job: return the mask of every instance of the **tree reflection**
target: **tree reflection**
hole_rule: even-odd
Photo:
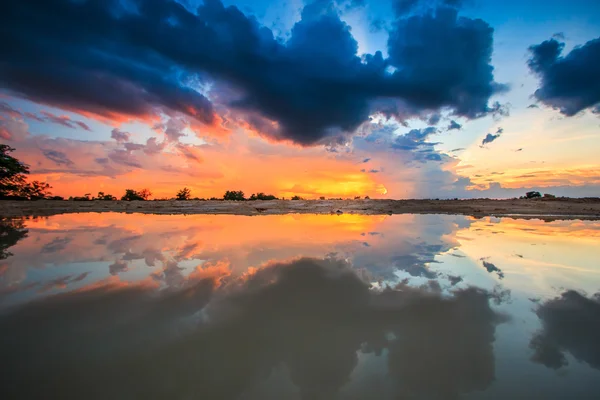
[[[13,255],[8,250],[9,248],[17,244],[18,241],[26,237],[28,232],[25,228],[23,220],[19,219],[0,217],[0,261]]]

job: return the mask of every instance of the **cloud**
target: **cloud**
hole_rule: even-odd
[[[251,127],[260,127],[261,134],[276,140],[289,140],[302,145],[309,145],[352,132],[374,113],[391,113],[399,117],[429,115],[442,109],[469,119],[483,116],[495,110],[487,103],[492,95],[504,91],[507,87],[494,81],[491,63],[493,29],[482,20],[459,17],[452,1],[439,2],[434,9],[423,14],[397,19],[393,24],[388,43],[389,58],[385,60],[381,52],[359,56],[357,43],[348,26],[328,1],[316,1],[305,6],[287,41],[277,39],[271,30],[232,6],[224,7],[219,0],[207,1],[192,12],[174,0],[160,0],[132,6],[127,2],[70,2],[56,0],[51,12],[47,12],[48,3],[38,0],[23,0],[0,15],[0,24],[6,27],[5,40],[20,43],[11,50],[0,70],[0,85],[11,92],[34,101],[89,115],[116,120],[131,118],[154,120],[163,114],[211,125],[219,123],[219,113],[229,110]],[[32,25],[30,21],[39,19],[41,23]],[[179,133],[168,136],[173,140]]]
[[[572,116],[586,109],[592,109],[600,103],[600,91],[598,87],[600,83],[600,71],[598,67],[600,63],[600,38],[589,41],[583,45],[576,47],[566,55],[561,55],[565,44],[553,38],[536,45],[529,46],[531,57],[528,61],[529,69],[540,78],[540,87],[535,91],[534,95],[540,102],[560,111],[563,115]]]
[[[119,130],[118,128],[114,128],[111,132],[111,138],[117,141],[118,142],[125,142],[129,141],[130,135],[130,133],[123,131]]]
[[[490,133],[489,132],[483,140],[482,140],[481,144],[482,148],[485,144],[491,143],[501,136],[501,134],[499,133],[493,135]]]
[[[181,119],[171,118],[165,123],[160,123],[154,125],[153,129],[162,131],[166,136],[168,141],[178,142],[180,137],[186,136],[186,134],[182,131],[187,128],[187,123]]]
[[[42,154],[47,158],[55,163],[55,164],[60,165],[72,166],[74,164],[68,157],[65,153],[59,151],[53,150],[42,150]]]
[[[8,115],[13,118],[17,118],[22,116],[22,113],[18,110],[15,109],[7,103],[3,101],[0,101],[0,114],[4,114]]]
[[[493,46],[493,29],[486,23],[479,19],[475,20],[464,17],[458,17],[456,9],[449,7],[439,7],[434,11],[399,19],[392,29],[388,42],[389,64],[399,69],[393,74],[396,82],[401,82],[407,91],[405,96],[415,106],[433,110],[444,104],[453,109],[452,115],[475,118],[497,110],[496,105],[488,106],[488,100],[494,94],[507,90],[506,86],[493,82],[493,68],[490,63]],[[439,69],[440,64],[445,68]]]
[[[448,131],[453,130],[460,130],[462,127],[462,125],[453,120],[452,119],[448,127],[447,128]]]
[[[209,393],[216,398],[235,398],[257,386],[269,372],[282,366],[290,373],[285,378],[302,397],[336,398],[359,362],[357,352],[385,354],[391,379],[403,385],[393,388],[396,397],[407,391],[421,397],[457,397],[463,393],[486,389],[495,379],[495,363],[493,349],[495,327],[505,319],[489,305],[494,294],[472,288],[455,290],[444,296],[434,284],[414,288],[403,284],[383,291],[370,290],[369,285],[345,262],[333,259],[323,260],[303,258],[290,263],[273,263],[242,279],[232,279],[222,287],[218,278],[199,274],[197,278],[169,290],[156,290],[155,283],[132,284],[113,277],[105,282],[26,304],[0,316],[0,349],[7,364],[14,366],[4,374],[11,384],[0,387],[1,394],[37,398],[51,389],[58,396],[89,397],[91,386],[97,398],[131,397],[137,394],[168,398],[176,386],[178,393]],[[123,370],[137,371],[123,379]],[[370,385],[356,389],[367,391],[374,388]],[[240,332],[244,332],[244,340],[238,340]]]
[[[438,124],[441,118],[441,114],[437,113],[433,113],[427,121],[428,125],[434,126]]]
[[[41,111],[42,116],[43,115],[42,119],[45,121],[50,122],[64,126],[75,130],[77,125],[78,126],[83,129],[87,131],[91,131],[88,125],[80,121],[76,121],[65,115],[59,116],[53,114],[47,111]],[[40,120],[36,118],[38,121]]]
[[[128,266],[127,262],[123,261],[115,261],[113,264],[109,265],[109,273],[114,276],[114,275],[118,275],[119,273],[128,271]]]
[[[494,273],[494,272],[498,275],[499,279],[503,279],[504,278],[504,274],[501,269],[500,269],[493,264],[493,263],[485,261],[486,260],[481,260],[484,268],[490,273]]]
[[[141,164],[134,155],[132,155],[130,151],[124,150],[114,150],[108,154],[108,158],[115,163],[120,164],[126,166],[137,168],[142,168]]]
[[[370,158],[366,158],[362,160],[362,163],[367,163],[372,159]]]
[[[560,296],[542,303],[538,306],[536,313],[542,324],[542,329],[536,333],[530,342],[530,346],[534,352],[532,360],[553,369],[557,369],[568,364],[565,352],[570,353],[576,360],[585,362],[595,369],[600,369],[600,344],[597,339],[600,335],[600,292],[590,297],[576,291],[569,290],[564,292]]]

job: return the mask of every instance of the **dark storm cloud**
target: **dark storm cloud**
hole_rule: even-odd
[[[42,148],[42,153],[44,156],[58,165],[62,165],[71,166],[74,164],[68,157],[65,153],[59,151],[53,150],[48,150],[50,149],[44,150]]]
[[[600,292],[590,297],[572,290],[564,292],[560,296],[542,303],[538,306],[536,313],[542,324],[542,329],[532,338],[530,346],[534,351],[533,360],[550,368],[556,369],[568,364],[565,353],[570,353],[575,359],[585,362],[595,369],[600,369],[600,343],[598,339],[600,335]]]
[[[5,48],[0,69],[0,85],[14,93],[34,100],[73,110],[82,110],[110,118],[116,115],[145,116],[159,112],[185,114],[206,123],[214,123],[215,108],[204,95],[194,89],[205,83],[215,83],[212,94],[218,107],[233,107],[252,125],[262,123],[264,135],[305,145],[317,143],[326,137],[353,131],[374,112],[390,113],[403,117],[427,115],[443,108],[458,116],[476,118],[496,111],[496,105],[488,106],[489,97],[507,88],[494,81],[491,61],[493,29],[483,21],[458,16],[450,1],[436,2],[435,7],[424,14],[397,19],[393,24],[388,43],[390,59],[384,59],[381,52],[360,57],[356,41],[329,1],[322,0],[306,5],[287,42],[277,40],[271,31],[233,6],[225,7],[217,0],[208,0],[193,13],[174,0],[124,3],[117,1],[24,0],[12,3],[0,13]],[[396,68],[394,73],[386,72],[390,66]],[[269,120],[277,122],[274,129]]]
[[[573,49],[567,55],[563,56],[564,43],[552,38],[537,45],[530,46],[531,57],[528,62],[529,67],[540,79],[540,86],[534,94],[539,101],[558,110],[566,116],[572,116],[586,109],[592,109],[600,103],[600,46],[600,37]]]
[[[301,259],[288,264],[275,264],[259,270],[246,280],[231,281],[226,288],[217,288],[214,279],[185,281],[178,289],[156,290],[140,285],[121,287],[113,285],[53,296],[24,305],[0,316],[0,352],[4,364],[12,366],[3,374],[8,384],[0,387],[3,398],[44,398],[49,393],[56,397],[101,399],[118,397],[187,398],[194,397],[235,398],[256,388],[279,366],[283,366],[295,392],[302,398],[337,398],[340,388],[347,383],[358,362],[358,352],[381,354],[387,349],[386,359],[391,381],[398,383],[394,399],[405,393],[427,398],[455,398],[464,393],[488,388],[495,376],[493,346],[496,325],[505,320],[489,306],[494,294],[472,288],[456,290],[443,296],[438,285],[412,287],[402,284],[393,289],[374,291],[344,261]],[[259,391],[249,398],[272,398]],[[371,393],[370,398],[382,398]]]
[[[460,130],[462,127],[462,125],[453,120],[452,120],[447,128],[448,131],[453,130]]]
[[[507,88],[493,81],[493,68],[490,64],[493,47],[493,30],[485,21],[459,17],[455,8],[442,7],[433,12],[398,20],[391,31],[388,42],[389,64],[400,69],[393,74],[394,80],[402,83],[406,92],[405,97],[409,99],[414,106],[434,109],[443,104],[453,108],[453,114],[473,119],[499,109],[500,105],[488,106],[488,99],[494,94]]]

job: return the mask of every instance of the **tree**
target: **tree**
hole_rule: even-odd
[[[106,194],[103,192],[98,192],[97,198],[98,200],[109,201],[114,201],[118,199],[114,196],[110,194]]]
[[[226,191],[226,192],[223,197],[224,200],[237,201],[242,201],[246,200],[245,197],[244,192],[240,190],[241,191]]]
[[[152,194],[150,190],[146,188],[142,189],[138,192],[138,193],[140,197],[142,197],[143,200],[148,200]]]
[[[126,189],[125,193],[120,200],[124,201],[145,200],[147,199],[142,196],[141,192],[131,189]]]
[[[6,259],[13,254],[7,250],[20,240],[27,237],[28,230],[26,229],[22,220],[18,220],[0,217],[0,260]]]
[[[185,187],[184,188],[178,191],[176,195],[176,199],[179,200],[189,200],[191,197],[191,191],[189,188]]]
[[[22,174],[29,174],[29,167],[15,158],[8,154],[16,150],[7,145],[0,144],[0,180],[7,178],[11,178],[17,175]]]
[[[256,194],[252,194],[249,200],[276,200],[277,198],[276,196],[272,195],[268,195],[261,192],[260,192]]]
[[[542,197],[541,193],[537,191],[529,191],[531,192],[527,192],[525,196],[526,199],[538,198]]]
[[[25,175],[29,173],[29,167],[10,155],[15,149],[7,145],[0,144],[0,198],[11,198],[35,200],[44,198],[50,195],[49,189],[52,187],[47,183],[38,181],[27,182]]]
[[[51,187],[48,183],[44,182],[37,181],[33,181],[23,186],[20,190],[21,196],[26,198],[30,200],[34,200],[43,199],[47,197],[51,194],[49,190]]]

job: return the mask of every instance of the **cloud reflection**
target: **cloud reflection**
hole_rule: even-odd
[[[45,398],[50,394],[62,398],[234,398],[243,394],[266,398],[256,387],[281,367],[285,368],[296,392],[303,399],[334,398],[347,382],[356,366],[359,353],[386,354],[387,373],[385,379],[397,396],[406,395],[453,397],[459,394],[487,388],[494,379],[494,356],[492,347],[496,325],[505,319],[490,307],[491,293],[475,288],[459,289],[444,297],[437,286],[410,287],[403,284],[383,290],[373,290],[344,260],[303,258],[289,263],[275,263],[254,273],[218,284],[216,279],[206,275],[188,279],[177,289],[157,289],[151,281],[130,285],[116,280],[77,291],[53,296],[18,307],[0,317],[0,353],[4,364],[11,366],[4,376],[6,384],[0,389],[3,398]]]

